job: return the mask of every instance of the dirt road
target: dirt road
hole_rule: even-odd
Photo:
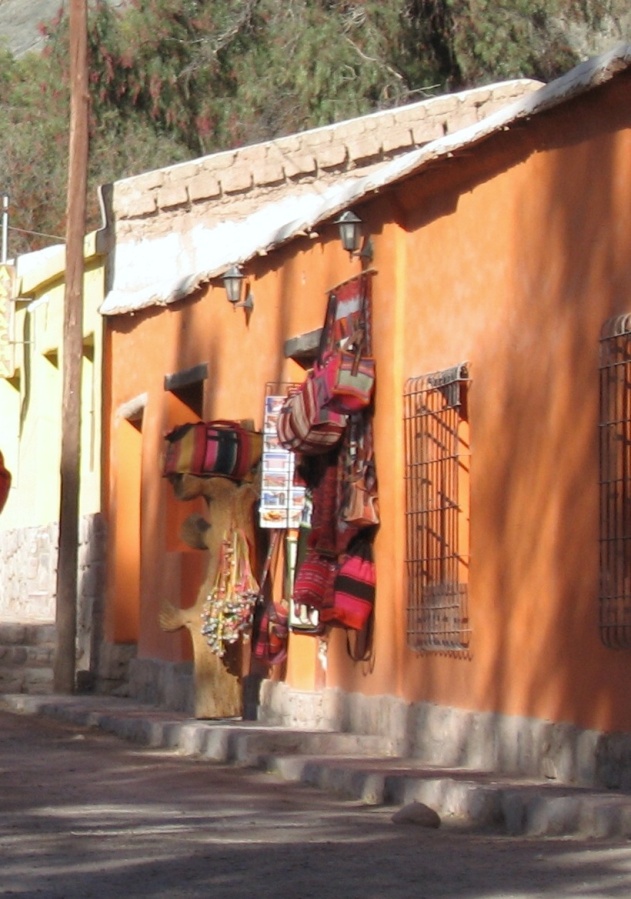
[[[542,841],[393,825],[391,809],[366,807],[333,798],[316,790],[280,782],[268,774],[222,767],[163,752],[140,749],[107,735],[33,717],[0,713],[0,895],[45,899],[120,899],[124,897],[212,897],[216,899],[333,899],[433,899],[439,897],[522,899],[535,897],[597,899],[631,895],[631,844]]]

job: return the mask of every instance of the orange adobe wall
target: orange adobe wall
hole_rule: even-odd
[[[282,354],[286,339],[321,327],[327,290],[360,269],[358,261],[349,261],[331,227],[331,237],[319,243],[307,240],[292,247],[292,255],[279,252],[248,272],[256,303],[249,321],[242,309],[235,309],[227,302],[223,286],[210,286],[171,308],[108,319],[109,409],[109,490],[107,500],[110,537],[108,640],[138,643],[139,657],[177,661],[191,657],[187,634],[162,633],[158,625],[158,610],[163,597],[182,607],[193,604],[203,577],[204,554],[188,548],[179,538],[179,526],[187,515],[205,510],[203,501],[182,502],[174,498],[171,486],[160,476],[164,433],[177,424],[197,418],[185,404],[178,404],[163,382],[166,376],[206,364],[201,413],[204,419],[251,419],[261,429],[266,383],[303,380],[304,368]],[[295,638],[304,648],[290,662],[290,669],[299,681],[312,688],[315,676],[315,640]],[[125,418],[127,408],[135,409],[135,400],[142,406],[134,421]],[[137,584],[128,573],[135,567],[140,572]],[[140,522],[135,540],[134,521]],[[138,483],[133,497],[130,483]],[[136,450],[128,452],[130,442]]]
[[[292,636],[286,681],[301,691],[327,687],[471,709],[569,722],[588,728],[631,730],[631,711],[625,689],[631,654],[604,649],[598,630],[598,339],[604,320],[631,307],[631,111],[627,75],[575,101],[490,138],[355,207],[368,226],[374,244],[373,325],[378,374],[375,431],[382,523],[376,542],[378,581],[373,664],[355,664],[348,658],[342,631],[331,633],[326,672],[316,659],[317,640]],[[163,377],[206,363],[202,417],[262,420],[265,384],[303,378],[303,369],[283,355],[284,341],[322,325],[327,291],[360,269],[342,250],[332,228],[321,227],[319,240],[299,239],[246,267],[256,302],[251,318],[229,306],[222,287],[210,286],[171,307],[107,320],[110,373],[108,515],[112,534],[108,634],[112,640],[138,640],[139,656],[174,661],[190,657],[186,635],[162,634],[156,620],[162,596],[182,605],[192,604],[203,569],[198,556],[178,542],[177,527],[182,515],[159,473],[163,434],[186,414],[169,404]],[[470,362],[469,426],[471,439],[469,608],[473,636],[467,657],[414,653],[406,647],[405,512],[402,388],[406,380],[462,362]],[[145,395],[141,425],[121,417],[120,408]],[[123,498],[134,478],[139,484],[130,513]]]
[[[377,458],[385,520],[378,537],[379,584],[375,666],[371,675],[350,666],[340,653],[329,677],[346,690],[398,696],[410,700],[573,723],[584,727],[628,730],[631,726],[626,680],[631,654],[604,648],[598,631],[598,357],[600,329],[605,319],[631,309],[631,115],[629,111],[629,78],[530,122],[527,128],[500,135],[461,158],[425,173],[396,192],[390,209],[373,202],[379,275],[375,282],[375,312],[379,359]],[[404,541],[401,392],[406,379],[466,362],[470,363],[471,494],[469,600],[472,634],[470,659],[409,652],[405,642]]]

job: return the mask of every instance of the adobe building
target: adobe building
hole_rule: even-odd
[[[381,519],[374,543],[377,578],[372,653],[365,663],[351,659],[342,627],[318,636],[290,633],[287,662],[266,672],[256,699],[260,720],[388,735],[394,751],[445,764],[469,764],[610,786],[625,785],[631,718],[625,687],[631,641],[628,565],[628,465],[631,254],[631,47],[624,45],[579,66],[553,83],[513,82],[436,99],[126,179],[105,188],[109,240],[104,301],[103,512],[107,533],[106,645],[130,649],[128,688],[135,697],[195,713],[192,641],[188,629],[164,630],[163,607],[186,612],[196,601],[209,556],[183,540],[182,524],[192,515],[207,515],[204,499],[179,500],[162,472],[166,434],[175,426],[194,420],[244,420],[263,431],[267,399],[302,381],[315,353],[329,295],[362,277],[370,279],[373,352],[377,374],[373,432]],[[361,221],[366,255],[350,255],[341,246],[335,221],[351,209]],[[222,278],[233,265],[241,266],[249,308],[228,303]]]
[[[364,178],[380,178],[385,164],[401,162],[414,147],[430,146],[433,140],[484,120],[490,114],[539,87],[535,81],[517,81],[441,98],[151,172],[106,187],[107,227],[113,248],[108,260],[107,291],[101,310],[106,322],[105,461],[109,575],[105,635],[114,644],[138,647],[130,671],[130,690],[140,698],[194,711],[191,640],[187,631],[164,632],[159,621],[163,603],[185,609],[193,605],[208,563],[204,555],[181,540],[181,525],[192,513],[205,514],[203,498],[181,503],[161,473],[165,434],[178,424],[197,419],[251,420],[262,429],[265,396],[289,382],[302,380],[316,347],[328,289],[362,271],[364,263],[343,251],[333,219],[366,191]],[[317,687],[317,704],[324,697],[323,641],[294,634],[284,683],[309,694]],[[221,277],[233,264],[242,264],[255,305],[251,311],[233,308],[227,300]],[[385,292],[391,291],[391,270],[383,282]],[[376,332],[394,310],[374,322]],[[384,369],[390,368],[388,344]],[[322,719],[321,710],[308,713]]]

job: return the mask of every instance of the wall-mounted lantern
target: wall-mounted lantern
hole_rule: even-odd
[[[366,239],[363,246],[360,251],[360,247],[362,240],[362,221],[352,210],[347,210],[338,217],[334,223],[338,226],[340,238],[344,249],[352,256],[357,256],[370,261],[373,257],[372,243],[369,237]]]
[[[340,215],[340,217],[333,223],[338,225],[340,237],[344,249],[352,255],[356,253],[359,248],[361,240],[361,220],[353,211],[349,210]]]
[[[233,308],[243,308],[249,313],[254,307],[254,300],[253,295],[248,286],[245,300],[241,302],[242,285],[245,277],[239,266],[233,265],[224,275],[222,279],[226,292],[227,299],[233,306]]]

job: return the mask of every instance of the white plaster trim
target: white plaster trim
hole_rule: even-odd
[[[133,420],[138,418],[143,414],[148,402],[148,393],[143,393],[118,406],[115,413],[115,422],[117,424],[124,420]]]

